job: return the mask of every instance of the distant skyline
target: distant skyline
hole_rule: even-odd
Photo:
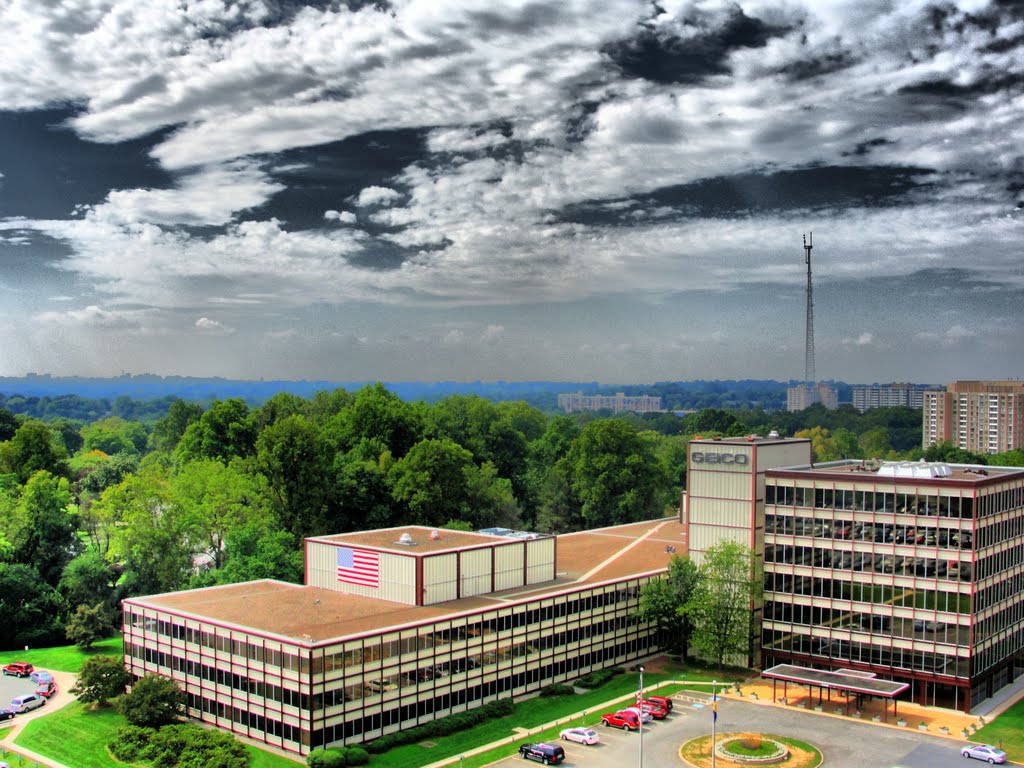
[[[1024,5],[1008,0],[947,2],[864,0],[721,2],[415,0],[410,2],[99,0],[45,3],[10,0],[0,10],[0,279],[0,376],[154,374],[245,379],[436,381],[548,380],[635,383],[705,379],[799,379],[804,367],[804,234],[813,231],[816,365],[817,377],[857,383],[1017,378],[1024,358]]]

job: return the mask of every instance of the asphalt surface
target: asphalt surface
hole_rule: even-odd
[[[718,733],[752,731],[791,737],[813,744],[823,753],[825,765],[829,768],[966,768],[984,763],[964,760],[959,751],[964,742],[907,729],[899,729],[778,707],[771,707],[740,701],[723,699],[719,704]],[[712,716],[708,707],[698,708],[676,701],[676,707],[667,719],[646,725],[643,730],[643,763],[640,762],[640,735],[598,725],[594,728],[602,738],[601,745],[587,746],[561,741],[566,753],[565,766],[585,768],[658,768],[681,765],[677,749],[691,738],[711,734]],[[502,766],[523,765],[521,758],[511,757],[496,764]]]
[[[18,696],[27,694],[34,693],[37,685],[31,678],[21,678],[5,675],[0,675],[0,709],[8,709],[12,699]],[[0,725],[6,724],[9,725],[10,721],[0,721]]]

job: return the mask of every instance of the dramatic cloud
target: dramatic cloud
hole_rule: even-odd
[[[1024,351],[1019,316],[1024,280],[1019,254],[1024,212],[1024,159],[1019,140],[1024,109],[1024,14],[1012,3],[978,0],[941,3],[760,0],[559,0],[497,5],[483,0],[401,0],[379,3],[136,0],[11,1],[0,8],[0,297],[13,342],[1,373],[138,371],[335,378],[542,378],[624,380],[799,376],[802,368],[804,266],[801,235],[813,230],[818,372],[831,379],[924,381],[1000,375]]]

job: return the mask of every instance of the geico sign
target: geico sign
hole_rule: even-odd
[[[749,455],[741,453],[720,453],[698,452],[694,451],[691,455],[691,463],[749,465]]]

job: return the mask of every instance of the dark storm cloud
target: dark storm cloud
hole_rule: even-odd
[[[272,216],[282,220],[285,230],[294,231],[324,228],[324,212],[350,207],[348,200],[365,188],[374,186],[391,187],[393,179],[401,170],[426,158],[425,139],[427,131],[408,129],[365,133],[338,142],[312,147],[297,148],[273,156],[273,164],[283,170],[271,171],[272,176],[284,183],[284,188],[261,206],[245,212],[240,220],[262,221]],[[385,230],[367,220],[359,224],[371,231]]]
[[[932,97],[945,100],[966,100],[1001,92],[1020,92],[1024,87],[1024,76],[1017,74],[993,73],[969,83],[959,83],[947,78],[936,78],[909,85],[900,89],[899,93],[903,95]]]
[[[70,215],[77,205],[102,203],[113,186],[128,187],[163,188],[170,187],[174,179],[149,157],[150,149],[162,141],[169,131],[163,131],[145,138],[113,144],[100,144],[84,141],[63,125],[76,114],[65,109],[20,112],[0,112],[0,134],[5,138],[0,143],[0,217],[62,218]]]
[[[711,76],[729,73],[727,61],[731,52],[738,49],[764,47],[771,38],[785,34],[786,29],[770,26],[759,19],[748,16],[738,6],[721,27],[707,29],[686,39],[661,31],[642,29],[632,38],[614,43],[606,47],[605,52],[625,75],[665,84],[680,83],[697,83]],[[687,26],[698,26],[704,23],[700,17],[684,20]]]
[[[796,82],[807,80],[841,71],[854,65],[858,61],[848,52],[837,52],[795,60],[776,70],[791,81]]]
[[[721,218],[760,212],[809,211],[829,209],[870,208],[911,203],[911,195],[928,189],[931,185],[921,179],[931,171],[914,167],[867,166],[860,167],[826,166],[759,174],[751,173],[706,179],[689,184],[666,187],[644,195],[615,200],[597,201],[571,206],[560,213],[561,220],[597,225],[632,223],[646,211],[655,210],[660,218]]]

